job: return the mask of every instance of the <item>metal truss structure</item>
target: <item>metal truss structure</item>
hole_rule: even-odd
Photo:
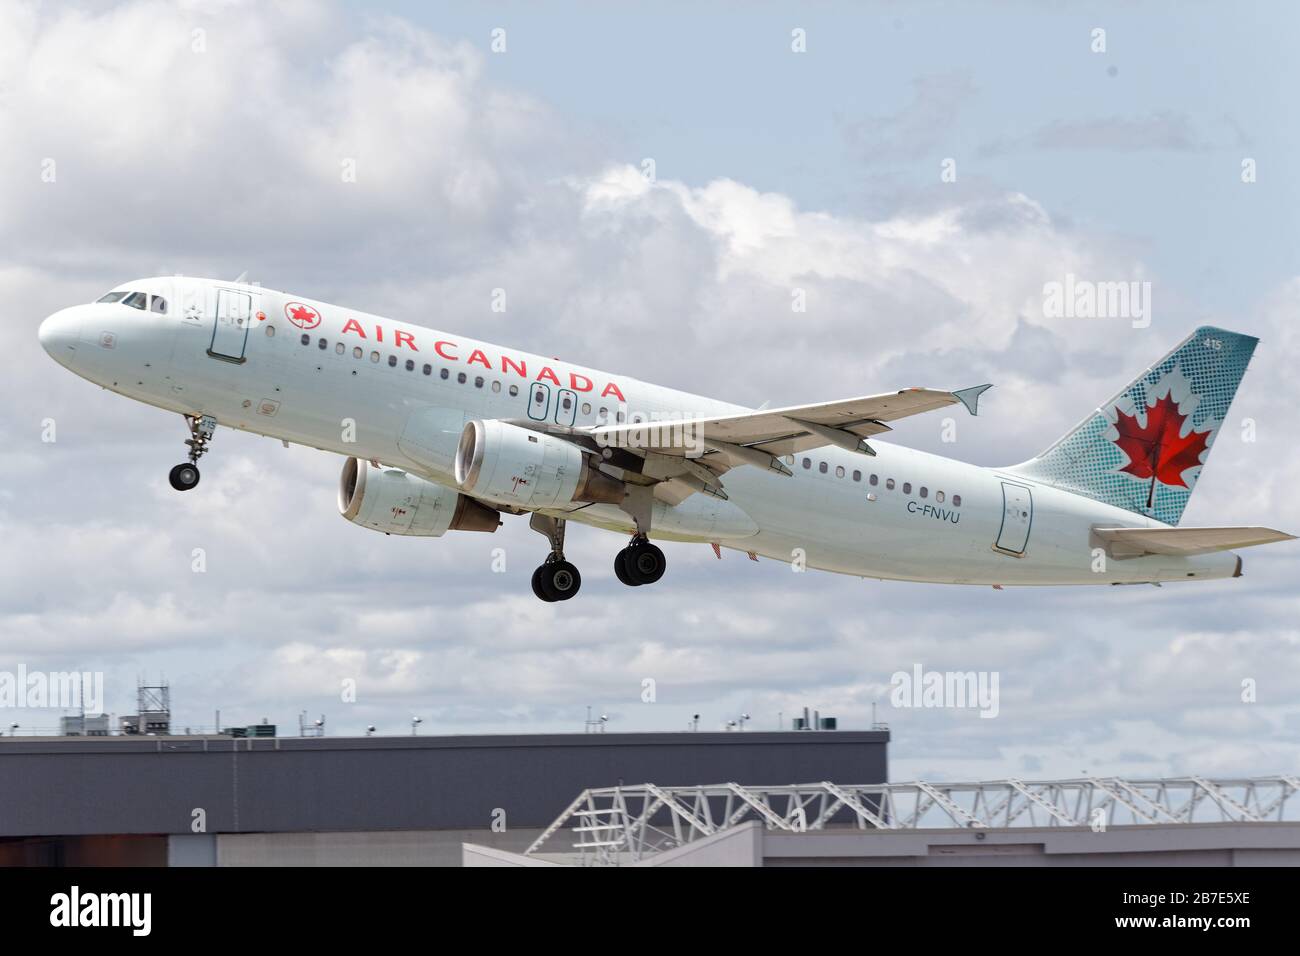
[[[1287,801],[1300,790],[1300,778],[1288,776],[1212,780],[1191,776],[1148,780],[1095,777],[1028,782],[1017,779],[975,783],[927,782],[839,785],[829,782],[783,786],[743,786],[733,783],[684,787],[661,787],[651,783],[586,790],[538,838],[526,852],[577,854],[581,862],[605,865],[639,861],[648,855],[679,847],[755,819],[770,830],[801,832],[844,827],[887,830],[964,828],[1085,827],[1222,822],[1252,823],[1300,819],[1300,801]],[[558,845],[561,830],[574,838],[568,845]]]

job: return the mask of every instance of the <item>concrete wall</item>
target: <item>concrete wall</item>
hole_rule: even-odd
[[[1183,866],[1300,865],[1300,823],[1287,822],[1245,823],[1213,823],[1116,826],[1099,833],[1087,828],[1006,828],[979,830],[822,831],[799,834],[764,832],[763,851],[764,866],[1128,866]]]
[[[1101,833],[1087,828],[1015,828],[976,830],[907,830],[885,831],[837,828],[801,833],[768,830],[755,820],[632,864],[638,866],[812,867],[1091,866],[1300,866],[1300,822],[1169,824],[1112,827]],[[488,866],[524,865],[508,853],[467,845],[463,851],[465,865]],[[558,865],[581,865],[577,857],[556,852],[540,855],[543,860]]]
[[[505,850],[516,856],[523,853],[542,832],[542,828],[528,828],[497,833],[487,830],[445,830],[429,831],[225,834],[214,836],[217,866],[462,866],[464,844],[471,843],[489,850]]]

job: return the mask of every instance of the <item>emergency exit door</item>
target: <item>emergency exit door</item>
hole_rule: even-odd
[[[1017,555],[1024,554],[1032,523],[1032,493],[1028,487],[1004,481],[1002,485],[1004,505],[1001,525],[995,546],[998,550]]]

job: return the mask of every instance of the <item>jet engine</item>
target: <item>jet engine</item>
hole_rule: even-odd
[[[623,482],[600,470],[591,455],[579,446],[562,438],[534,431],[498,420],[471,420],[463,429],[455,460],[455,479],[461,490],[478,498],[529,510],[559,507],[578,502],[622,503],[626,490]]]
[[[357,458],[348,458],[340,478],[339,511],[346,519],[363,527],[389,534],[438,537],[450,530],[495,532],[500,523],[500,513],[446,486],[414,476],[395,468],[377,467]]]

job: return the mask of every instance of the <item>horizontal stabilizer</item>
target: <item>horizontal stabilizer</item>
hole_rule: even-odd
[[[1171,527],[1167,528],[1094,528],[1093,533],[1115,558],[1135,557],[1148,554],[1188,556],[1217,552],[1293,539],[1294,535],[1262,527]]]

